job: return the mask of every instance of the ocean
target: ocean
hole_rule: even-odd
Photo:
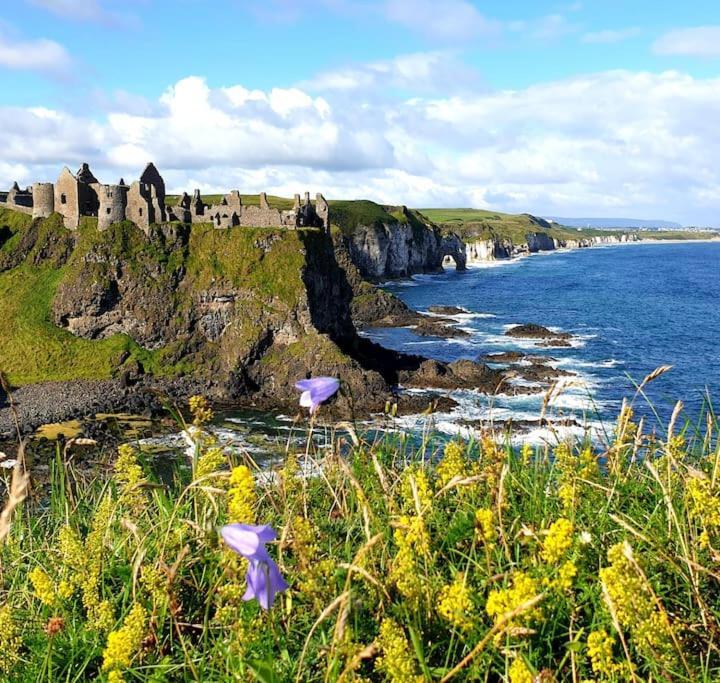
[[[597,438],[609,433],[624,397],[632,402],[636,415],[643,416],[649,429],[666,424],[678,399],[684,403],[680,421],[697,422],[708,411],[708,397],[720,408],[720,243],[692,243],[632,244],[550,252],[510,261],[497,261],[462,272],[448,270],[442,274],[414,276],[411,280],[388,283],[384,286],[416,310],[425,311],[432,305],[450,305],[465,308],[469,313],[455,316],[456,323],[471,333],[470,337],[453,339],[419,337],[409,329],[375,329],[366,334],[384,346],[447,361],[465,358],[474,360],[489,352],[516,351],[552,357],[551,365],[575,373],[545,414],[577,423],[558,431]],[[488,397],[464,390],[450,394],[461,404],[454,412],[434,416],[436,428],[448,434],[469,432],[465,425],[476,421],[497,424],[511,418],[531,424],[538,419],[545,396],[541,393],[512,397]],[[533,340],[515,340],[503,334],[509,327],[523,323],[534,323],[575,334],[571,348],[538,348]],[[673,365],[672,369],[647,385],[639,396],[635,386],[660,365]],[[533,442],[556,439],[555,431],[539,426],[525,435]]]

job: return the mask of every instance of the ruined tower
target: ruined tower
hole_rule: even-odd
[[[329,206],[323,195],[317,192],[316,196],[315,211],[317,216],[326,232],[329,232],[330,227],[329,210]]]
[[[127,208],[126,213],[127,219],[133,222],[139,227],[147,232],[151,224],[166,222],[167,216],[165,205],[165,183],[153,163],[148,163],[139,181],[132,183],[127,194]]]
[[[33,205],[33,218],[47,218],[54,212],[55,208],[54,184],[50,183],[36,183],[32,185]]]
[[[98,220],[98,229],[105,230],[113,224],[123,221],[126,216],[127,197],[128,187],[122,183],[115,185],[97,185],[97,193],[99,201]]]

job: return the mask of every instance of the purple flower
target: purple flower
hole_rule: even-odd
[[[249,565],[246,577],[247,589],[242,599],[246,601],[257,599],[261,607],[266,610],[272,607],[276,594],[285,590],[289,587],[281,575],[277,565],[268,554],[265,543],[275,540],[277,536],[275,531],[268,525],[257,526],[244,524],[233,524],[222,527],[221,533],[226,545],[249,561]]]
[[[330,377],[317,377],[296,382],[296,388],[302,392],[300,399],[300,406],[309,408],[311,414],[315,413],[320,404],[332,396],[338,391],[340,384],[338,379]]]

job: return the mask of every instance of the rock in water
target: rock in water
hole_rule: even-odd
[[[565,332],[555,332],[538,324],[530,323],[516,326],[507,330],[505,334],[511,337],[529,339],[552,339],[563,340],[572,339],[572,334]]]

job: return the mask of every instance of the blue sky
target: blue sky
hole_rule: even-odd
[[[418,206],[477,206],[542,214],[665,218],[689,224],[720,224],[720,132],[720,12],[710,0],[681,3],[615,0],[480,2],[444,0],[19,0],[0,20],[0,121],[6,144],[0,159],[0,186],[55,177],[62,166],[88,160],[104,181],[134,176],[145,161],[155,159],[173,189],[272,191],[292,194],[305,188],[338,197],[359,197]]]

